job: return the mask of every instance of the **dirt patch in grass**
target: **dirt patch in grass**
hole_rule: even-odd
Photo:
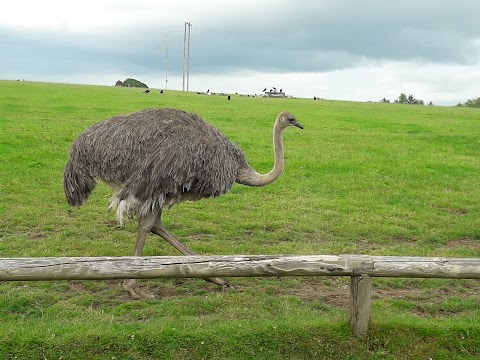
[[[307,301],[317,301],[333,307],[340,307],[344,308],[349,306],[350,289],[348,284],[337,278],[327,279],[327,282],[312,278],[305,278],[301,284],[292,289],[293,291],[292,295],[295,295]]]
[[[107,227],[115,228],[120,227],[118,220],[112,219],[110,220],[105,220],[104,223]]]
[[[468,214],[468,211],[463,209],[457,208],[449,208],[448,211],[450,214],[457,215],[464,215]]]
[[[30,240],[34,240],[46,238],[49,236],[45,233],[40,231],[29,231],[25,233],[25,236]]]
[[[383,301],[404,300],[412,303],[411,310],[420,315],[430,315],[434,312],[447,314],[440,305],[449,299],[457,297],[461,297],[464,299],[472,299],[480,304],[480,289],[478,280],[462,280],[462,286],[460,290],[457,286],[443,286],[439,288],[421,288],[414,284],[401,289],[394,289],[377,287],[373,286],[372,293],[372,297],[373,301]],[[281,286],[275,291],[276,294],[293,295],[297,296],[307,302],[319,302],[332,307],[345,308],[349,308],[350,296],[350,285],[343,280],[336,278],[328,280],[313,278],[305,278],[301,283],[293,287],[286,288]]]
[[[456,240],[450,240],[445,246],[445,248],[455,249],[462,248],[476,249],[480,249],[480,239],[458,239]]]
[[[169,300],[214,294],[220,292],[247,292],[264,293],[273,296],[294,296],[313,306],[321,305],[331,308],[345,310],[349,308],[350,298],[350,284],[347,278],[333,277],[305,277],[295,281],[285,278],[277,278],[278,282],[270,280],[266,282],[258,279],[229,279],[233,288],[224,289],[209,283],[193,279],[139,280],[139,286],[156,296],[158,300]],[[402,288],[393,288],[388,284],[374,284],[372,291],[372,300],[388,307],[397,307],[407,312],[422,316],[428,316],[443,317],[470,311],[477,311],[476,303],[480,304],[480,280],[461,280],[461,284],[457,282],[441,284],[437,287],[425,287],[418,283],[402,283]],[[103,287],[97,288],[81,281],[69,283],[69,288],[72,295],[82,293],[99,295],[99,291],[104,294],[100,297],[108,298],[112,301],[128,302],[133,300],[129,294],[122,290],[122,280],[110,280],[103,282]],[[466,307],[460,304],[448,303],[453,299],[460,298],[467,303]]]
[[[184,238],[189,240],[192,241],[196,241],[209,240],[213,238],[213,236],[212,234],[208,234],[196,233],[197,234],[192,234],[184,236]]]

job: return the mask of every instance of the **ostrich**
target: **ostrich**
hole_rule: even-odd
[[[116,213],[121,226],[126,217],[138,216],[137,237],[133,255],[141,256],[147,235],[151,232],[158,235],[186,256],[196,254],[177,239],[163,226],[161,218],[163,208],[184,201],[220,196],[230,190],[234,182],[255,187],[267,185],[275,181],[282,174],[284,167],[283,130],[290,126],[302,127],[293,115],[287,112],[281,112],[276,119],[273,130],[274,167],[268,174],[258,174],[248,163],[242,150],[212,126],[195,114],[175,109],[157,108],[113,117],[93,125],[80,135],[72,144],[65,169],[63,183],[66,199],[69,205],[79,207],[85,202],[94,188],[96,179],[102,180],[115,189],[109,209],[116,208]],[[139,288],[135,279],[125,279],[122,287],[134,298],[150,299],[155,297]],[[219,278],[204,279],[221,286],[228,286],[227,282]]]

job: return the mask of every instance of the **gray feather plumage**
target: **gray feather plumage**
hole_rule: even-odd
[[[79,206],[83,204],[95,186],[95,179],[100,179],[115,187],[116,191],[112,199],[111,207],[117,207],[117,214],[121,222],[125,215],[148,215],[166,206],[184,200],[194,200],[206,197],[214,197],[228,192],[238,176],[240,169],[250,169],[245,157],[240,148],[228,140],[223,134],[194,114],[174,109],[149,109],[125,115],[117,116],[93,125],[77,138],[71,147],[64,175],[64,190],[68,203],[73,206]]]

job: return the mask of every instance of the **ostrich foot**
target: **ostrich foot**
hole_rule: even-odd
[[[228,288],[231,287],[229,283],[225,280],[217,277],[215,278],[206,278],[203,280],[207,280],[205,281],[210,282],[220,286],[224,288]]]
[[[145,300],[154,299],[155,295],[151,294],[148,292],[139,288],[136,279],[125,279],[123,285],[123,289],[131,295],[133,299],[141,300],[141,299]]]

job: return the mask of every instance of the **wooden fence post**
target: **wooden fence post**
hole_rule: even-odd
[[[365,275],[351,277],[350,292],[350,322],[354,335],[360,337],[364,336],[368,330],[370,320],[371,304],[372,277]]]

